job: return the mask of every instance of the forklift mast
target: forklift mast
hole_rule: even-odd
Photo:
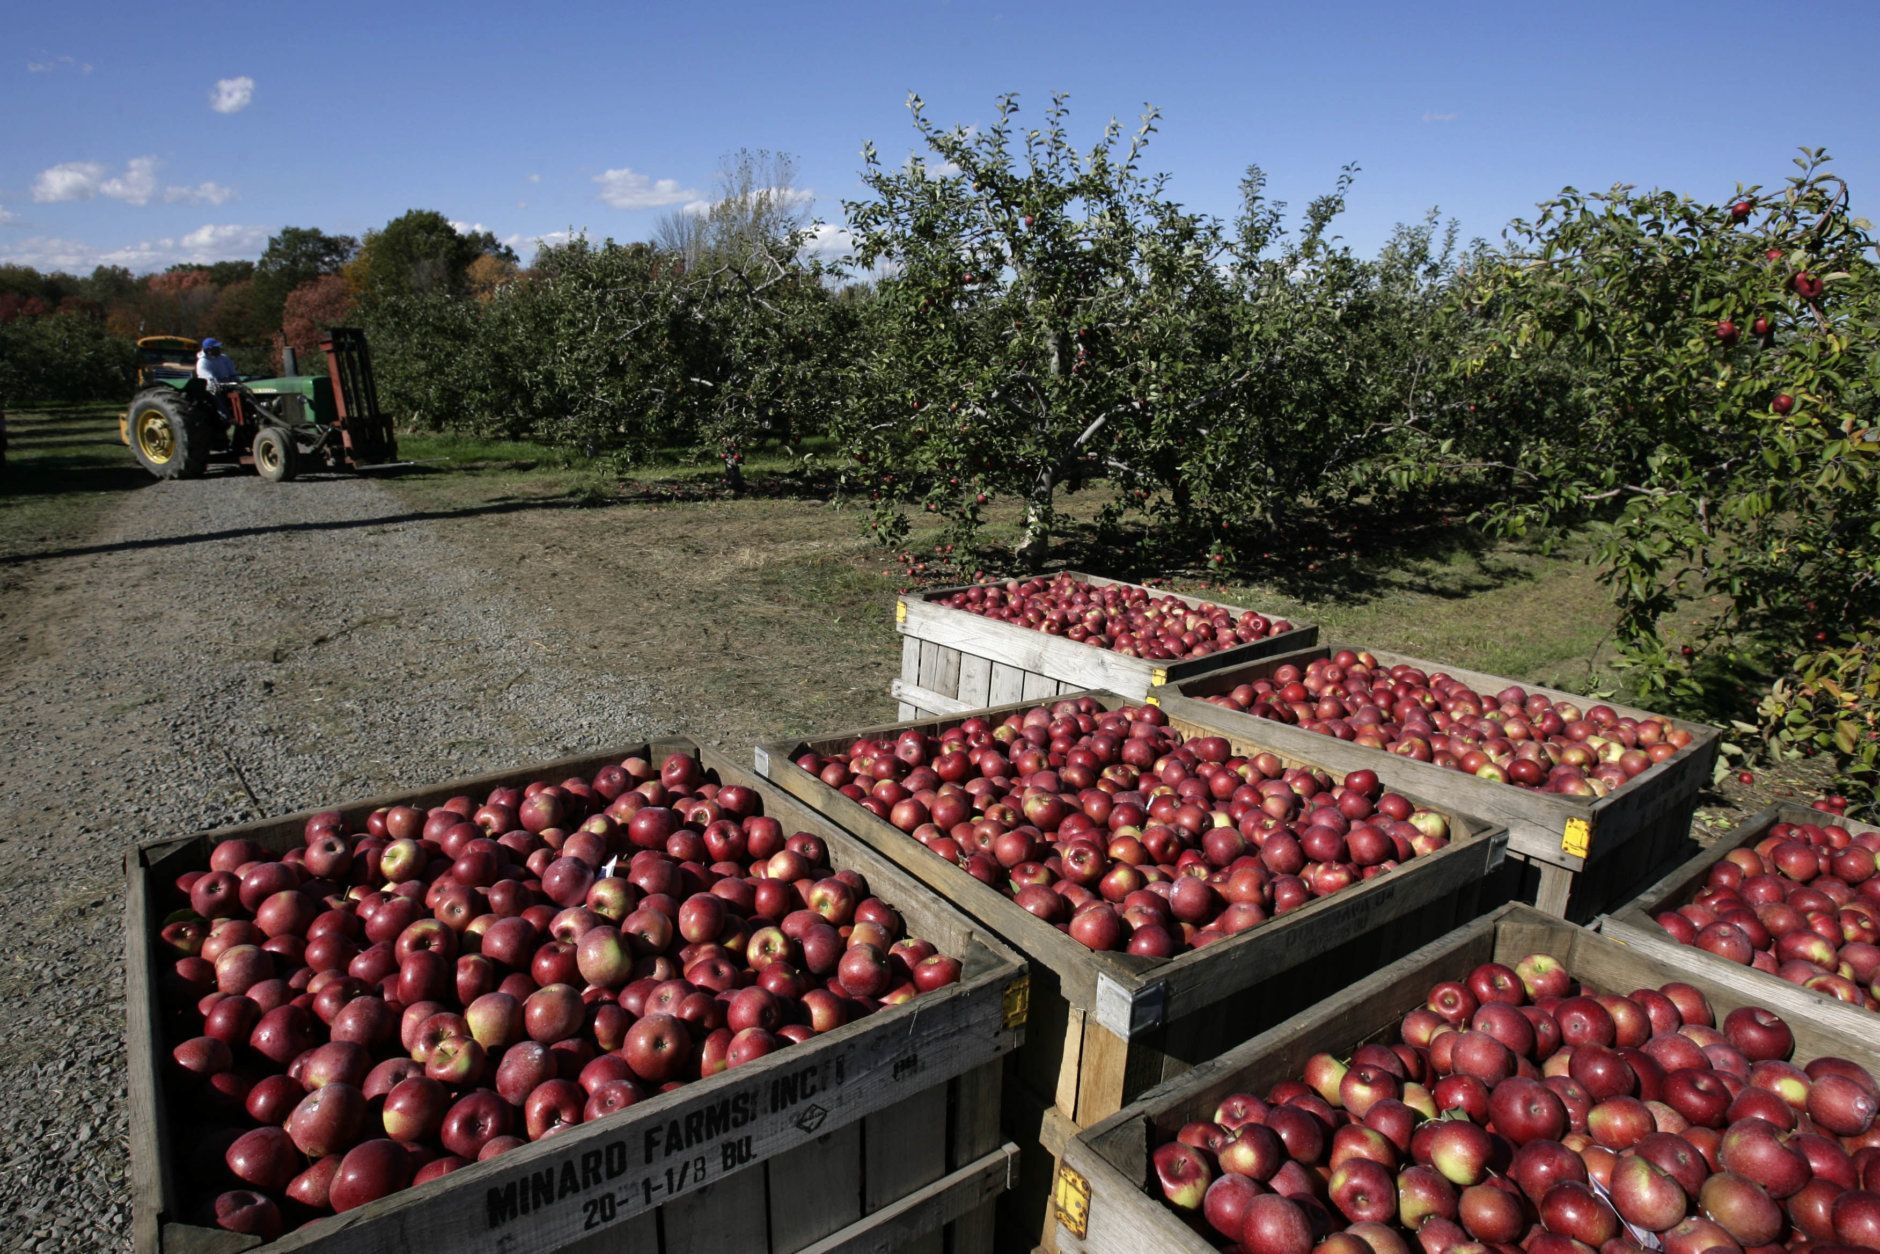
[[[364,332],[356,328],[334,327],[321,343],[326,355],[338,426],[349,461],[356,465],[393,461],[398,456],[391,421],[379,408],[374,375]]]

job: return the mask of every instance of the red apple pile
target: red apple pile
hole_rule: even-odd
[[[958,980],[962,964],[905,933],[904,920],[853,870],[832,871],[824,841],[811,833],[787,834],[750,787],[715,782],[692,756],[674,753],[657,768],[639,756],[602,767],[593,777],[494,789],[482,802],[463,795],[427,811],[403,804],[371,812],[358,831],[337,811],[308,819],[304,844],[277,856],[244,839],[215,845],[208,868],[176,879],[180,907],[163,922],[159,941],[171,1108],[186,1126],[176,1142],[204,1222],[266,1238],[624,1109],[648,1097],[740,1065]]]
[[[1441,672],[1429,673],[1405,664],[1383,667],[1369,652],[1342,650],[1301,667],[1289,663],[1276,668],[1271,676],[1206,699],[1211,703],[1497,782],[1542,792],[1588,797],[1603,797],[1689,745],[1692,736],[1662,716],[1630,718],[1601,703],[1586,709],[1511,685],[1490,697]]]
[[[1880,967],[1880,831],[1853,833],[1835,822],[1790,824],[1776,823],[1752,845],[1731,850],[1709,870],[1705,886],[1690,902],[1654,917],[1671,937],[1740,965],[1748,965],[1849,1004],[1880,1011],[1874,990]]]
[[[1612,997],[1575,987],[1560,960],[1536,953],[1510,967],[1492,962],[1429,990],[1427,1003],[1404,1016],[1392,1043],[1365,1043],[1343,1058],[1320,1052],[1264,1095],[1229,1094],[1208,1119],[1187,1123],[1151,1157],[1165,1199],[1218,1246],[1263,1254],[1439,1254],[1442,1250],[1523,1250],[1546,1254],[1660,1250],[1673,1254],[1752,1250],[1880,1248],[1880,1085],[1862,1065],[1833,1056],[1792,1063],[1793,1033],[1779,1016],[1754,1006],[1731,1010],[1718,1028],[1704,994],[1680,982]]]
[[[974,716],[943,730],[907,729],[890,739],[860,738],[834,757],[805,752],[795,764],[1095,951],[1119,950],[1160,959],[1231,936],[1448,845],[1448,819],[1385,790],[1373,771],[1357,771],[1336,782],[1323,772],[1287,765],[1275,754],[1233,755],[1224,737],[1182,738],[1157,705],[1106,711],[1088,696],[1010,713],[996,721]]]
[[[1142,588],[1093,584],[1062,573],[1048,579],[1036,578],[968,588],[941,600],[940,604],[1130,656],[1158,660],[1196,658],[1294,630],[1291,622],[1248,611],[1237,615],[1220,605],[1193,606],[1175,595],[1155,595]]]

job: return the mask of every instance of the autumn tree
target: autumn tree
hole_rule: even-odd
[[[273,310],[273,329],[279,329],[281,315],[290,293],[322,276],[339,274],[358,251],[358,241],[351,236],[326,233],[318,228],[289,226],[272,236],[256,265],[255,278],[264,307]]]
[[[284,301],[280,331],[275,338],[276,354],[283,345],[294,347],[301,362],[311,364],[323,335],[334,326],[344,325],[353,313],[354,301],[344,278],[335,273],[315,277],[293,290]]]

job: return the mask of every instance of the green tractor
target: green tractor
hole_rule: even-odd
[[[214,463],[251,466],[265,479],[281,483],[309,469],[342,470],[384,469],[399,462],[390,419],[380,411],[364,332],[351,328],[335,328],[321,341],[328,367],[325,376],[292,374],[270,379],[246,379],[214,398],[205,382],[168,359],[182,356],[180,337],[150,337],[151,352],[162,359],[146,371],[140,364],[137,389],[120,432],[145,470],[160,479],[196,478]],[[141,360],[146,341],[139,342]]]

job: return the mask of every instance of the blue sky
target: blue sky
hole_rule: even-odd
[[[1599,189],[1621,180],[1721,199],[1739,182],[1779,182],[1800,144],[1829,148],[1864,214],[1880,190],[1879,3],[1704,3],[1172,4],[590,4],[370,4],[14,5],[0,52],[0,260],[85,271],[102,260],[146,271],[178,261],[256,256],[270,232],[287,223],[359,234],[412,207],[431,208],[514,241],[526,259],[532,239],[571,227],[622,239],[646,238],[662,215],[710,195],[721,155],[745,145],[792,152],[820,217],[839,224],[842,198],[857,194],[858,148],[868,138],[894,158],[912,145],[904,98],[918,90],[940,122],[983,122],[999,92],[1018,91],[1035,117],[1055,90],[1069,91],[1080,138],[1152,101],[1165,115],[1151,164],[1172,174],[1174,194],[1195,208],[1232,216],[1238,177],[1250,161],[1268,169],[1272,193],[1296,206],[1329,187],[1346,161],[1362,167],[1341,232],[1364,252],[1434,205],[1485,237],[1566,184]]]

